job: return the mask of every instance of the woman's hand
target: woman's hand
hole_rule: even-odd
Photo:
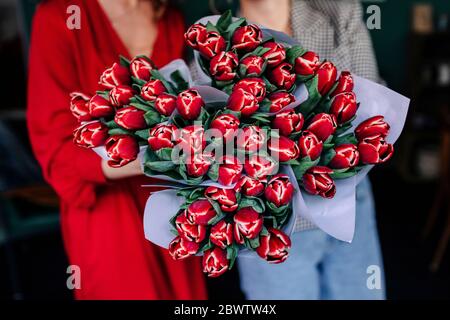
[[[106,178],[110,180],[116,180],[135,176],[142,175],[143,173],[141,169],[140,164],[138,159],[137,159],[122,167],[116,168],[110,167],[107,162],[107,160],[102,160],[101,164],[102,170]]]

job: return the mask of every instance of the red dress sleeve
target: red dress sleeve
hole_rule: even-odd
[[[42,3],[39,7],[34,17],[29,62],[28,97],[27,123],[32,146],[36,157],[41,165],[44,177],[53,187],[63,201],[79,207],[90,208],[96,201],[96,188],[107,181],[101,169],[101,158],[91,150],[80,148],[72,143],[72,132],[77,125],[75,118],[71,114],[69,104],[69,93],[78,89],[80,80],[77,75],[74,54],[71,48],[70,32],[77,32],[77,30],[69,30],[65,24],[64,8],[57,8],[51,1]]]

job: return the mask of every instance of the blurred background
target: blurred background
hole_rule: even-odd
[[[370,30],[382,78],[390,88],[412,99],[406,127],[396,146],[396,152],[393,160],[372,170],[370,175],[375,195],[378,223],[385,267],[386,286],[388,299],[435,299],[450,298],[450,205],[450,26],[450,1],[434,0],[413,1],[409,0],[363,0],[366,20],[373,14],[373,4],[380,9],[380,28]],[[26,101],[34,98],[26,96],[27,54],[32,17],[39,0],[0,0],[0,59],[2,72],[0,78],[0,292],[0,299],[72,299],[72,293],[66,288],[67,264],[59,229],[58,200],[51,188],[44,182],[30,149],[25,123]],[[221,12],[226,8],[235,8],[238,1],[178,0],[178,5],[185,15],[187,25],[204,15]],[[211,298],[242,298],[238,283],[238,275],[235,271],[209,283]]]

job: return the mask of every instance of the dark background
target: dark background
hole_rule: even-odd
[[[381,8],[381,30],[370,30],[381,74],[388,86],[412,99],[406,127],[396,146],[396,152],[392,161],[370,171],[376,200],[378,224],[385,266],[387,293],[389,299],[450,298],[449,250],[445,248],[445,229],[450,234],[448,175],[449,129],[448,113],[450,86],[436,84],[437,70],[443,65],[450,66],[450,41],[448,21],[450,13],[450,1],[437,0],[411,1],[405,0],[363,1],[364,7],[375,4]],[[0,131],[0,148],[7,141],[14,141],[14,148],[0,150],[0,264],[0,298],[57,299],[71,299],[71,293],[65,285],[67,263],[59,231],[57,201],[54,195],[36,173],[36,164],[32,159],[28,143],[25,124],[26,88],[26,58],[31,18],[36,0],[0,0],[0,122],[7,131]],[[242,298],[238,285],[238,275],[235,271],[209,282],[211,298]],[[418,3],[432,4],[435,31],[427,34],[418,34],[412,31],[412,7]],[[211,13],[208,0],[181,1],[177,2],[183,11],[189,24],[198,18]],[[438,218],[425,237],[424,230],[434,203]],[[20,171],[14,171],[6,154],[30,160],[17,164]],[[219,9],[229,6],[236,7],[237,1],[217,0],[216,4]],[[442,258],[440,264],[436,263],[436,249],[441,246]],[[438,27],[447,16],[447,27],[440,31]],[[441,202],[435,200],[439,190],[443,190]]]

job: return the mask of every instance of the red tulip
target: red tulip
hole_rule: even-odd
[[[236,210],[238,206],[235,191],[232,189],[227,189],[211,186],[206,189],[204,194],[206,198],[216,201],[220,206],[222,211],[227,212],[232,212]]]
[[[114,114],[114,109],[109,100],[105,99],[101,96],[96,94],[90,100],[88,104],[90,116],[97,118],[108,117]]]
[[[310,76],[314,75],[319,67],[320,63],[319,56],[315,53],[311,51],[309,51],[300,56],[295,59],[295,73],[298,75],[306,77],[306,76]]]
[[[255,152],[261,149],[264,145],[267,139],[267,134],[264,130],[257,126],[247,126],[238,132],[237,137],[237,144],[238,148],[244,150],[248,152]]]
[[[191,203],[188,207],[186,212],[186,216],[189,222],[194,224],[207,225],[210,220],[214,218],[217,214],[213,207],[208,200],[196,200],[195,202]]]
[[[111,89],[116,86],[121,85],[130,85],[131,82],[130,73],[127,67],[125,67],[117,63],[114,63],[113,66],[104,71],[100,78],[99,82],[100,86],[104,89]]]
[[[260,102],[265,98],[266,94],[266,86],[264,81],[260,78],[251,77],[249,78],[245,78],[238,81],[233,87],[233,91],[236,91],[238,89],[242,89],[246,92],[251,94],[256,97],[257,101]]]
[[[108,137],[108,128],[104,124],[99,121],[96,121],[84,124],[74,130],[73,135],[73,140],[76,145],[87,148],[92,148],[100,146],[104,144]]]
[[[286,162],[292,160],[294,160],[299,157],[300,152],[298,147],[296,143],[290,139],[284,136],[280,136],[279,138],[271,138],[268,142],[268,148],[272,157],[277,160],[281,162]]]
[[[244,239],[253,239],[257,237],[261,231],[263,226],[263,217],[256,211],[252,207],[247,207],[239,210],[234,216],[234,237],[237,243],[242,244],[244,243]]]
[[[175,261],[176,260],[181,260],[187,258],[196,254],[200,247],[201,246],[197,243],[190,241],[189,241],[178,236],[179,237],[174,238],[169,245],[168,249],[169,253]]]
[[[120,85],[111,89],[109,93],[109,97],[112,104],[117,107],[121,107],[121,106],[129,104],[130,100],[134,95],[135,94],[134,90],[130,87],[125,85]]]
[[[364,121],[357,126],[355,130],[355,134],[358,140],[360,141],[368,137],[376,136],[380,136],[384,138],[389,134],[390,127],[389,124],[384,121],[384,117],[380,115],[369,118]]]
[[[350,144],[342,144],[334,148],[335,153],[336,153],[328,165],[332,168],[337,169],[342,169],[355,167],[359,162],[359,153],[356,145]]]
[[[176,144],[183,149],[184,153],[189,153],[194,154],[203,151],[206,145],[206,141],[204,133],[204,128],[199,125],[190,125],[174,132],[174,137]]]
[[[336,121],[336,117],[332,114],[323,113],[319,113],[313,117],[308,126],[307,130],[315,134],[317,138],[323,142],[325,142],[329,137],[335,133],[337,126]]]
[[[209,236],[210,242],[222,249],[224,249],[229,246],[233,243],[233,227],[231,223],[228,223],[223,220],[221,220],[211,228],[210,238]]]
[[[269,234],[261,236],[260,241],[260,246],[256,250],[257,254],[264,259],[270,263],[277,264],[285,261],[288,257],[291,246],[291,241],[289,237],[279,229],[269,228]]]
[[[334,182],[330,175],[333,171],[329,167],[317,166],[313,167],[306,172],[302,179],[305,190],[309,193],[314,195],[318,195],[325,198],[333,198],[336,192],[336,190]]]
[[[136,140],[132,137],[128,135],[114,135],[109,138],[105,143],[107,154],[110,159],[107,163],[112,167],[119,167],[123,166],[136,159],[138,155],[139,151],[139,146]]]
[[[155,101],[157,97],[161,94],[166,92],[166,89],[162,81],[158,79],[154,79],[147,82],[141,89],[141,96],[144,100],[149,101]]]
[[[210,167],[211,163],[211,158],[207,157],[202,154],[195,154],[189,158],[190,160],[186,163],[186,167],[188,176],[196,178],[197,177],[201,177],[206,175]]]
[[[180,115],[185,119],[189,120],[193,120],[197,118],[200,114],[202,108],[205,104],[203,100],[197,90],[189,89],[182,92],[178,95],[177,102],[177,109]]]
[[[236,183],[235,188],[234,187],[235,192],[241,193],[247,196],[250,196],[255,197],[260,196],[263,192],[265,188],[263,181],[266,182],[265,180],[259,180],[251,178],[247,176],[242,175],[238,182]]]
[[[276,42],[272,41],[268,41],[262,45],[262,47],[270,49],[270,50],[263,54],[262,56],[267,62],[268,66],[272,67],[276,66],[284,61],[286,57],[286,52],[283,46],[280,44]]]
[[[198,50],[202,56],[203,56],[208,59],[212,58],[217,54],[225,50],[226,48],[226,42],[224,38],[218,33],[214,31],[211,31],[206,34],[205,38],[202,42],[198,42]]]
[[[243,165],[239,162],[237,158],[233,156],[224,156],[221,160],[219,165],[218,174],[218,182],[225,186],[229,186],[236,183],[240,177],[243,169]]]
[[[336,67],[330,62],[326,61],[321,64],[316,72],[316,73],[318,77],[318,90],[320,94],[320,95],[324,96],[330,91],[334,84],[336,80],[337,75],[337,71]]]
[[[147,124],[144,118],[145,112],[132,106],[127,106],[129,107],[124,107],[118,110],[116,113],[114,120],[118,125],[126,129],[131,130],[138,130],[146,128]]]
[[[240,61],[239,66],[239,73],[241,77],[247,77],[252,76],[257,77],[261,75],[264,71],[265,67],[265,59],[259,56],[254,55],[250,55],[246,57],[245,57]]]
[[[394,149],[392,144],[388,144],[385,140],[381,135],[375,135],[375,136],[363,138],[358,145],[358,149],[360,156],[361,162],[365,164],[374,164],[383,163],[390,159],[393,155]]]
[[[295,74],[293,72],[293,66],[286,62],[284,62],[269,70],[267,76],[270,82],[276,86],[280,89],[288,90],[294,85],[296,78]]]
[[[278,168],[276,163],[272,159],[256,154],[249,156],[244,165],[245,171],[249,177],[256,179],[265,179],[268,175],[272,175],[277,172]]]
[[[88,102],[90,99],[88,96],[82,93],[78,92],[74,92],[70,94],[71,99],[70,104],[70,109],[72,113],[77,119],[80,122],[93,120],[90,114],[89,113],[89,106]]]
[[[195,50],[197,50],[199,46],[199,43],[203,43],[205,40],[208,32],[207,31],[206,27],[201,24],[194,24],[189,27],[189,28],[184,35],[185,40],[188,45],[189,46]]]
[[[337,86],[331,94],[330,96],[333,97],[339,94],[352,92],[352,91],[354,87],[354,83],[353,78],[350,72],[346,71],[342,71],[338,80],[338,84]]]
[[[178,215],[175,221],[175,226],[181,238],[191,242],[200,243],[205,239],[206,235],[206,226],[202,225],[193,224],[188,221],[185,212],[181,213],[183,214]]]
[[[278,129],[281,135],[285,136],[289,136],[293,133],[298,132],[302,129],[304,122],[304,116],[300,113],[296,113],[293,109],[281,112],[275,115],[274,119],[272,121],[272,129]]]
[[[233,80],[236,76],[236,69],[238,65],[238,58],[235,53],[222,51],[213,57],[210,62],[210,73],[213,78],[218,81],[229,81]]]
[[[210,277],[217,277],[221,275],[226,272],[229,268],[229,263],[227,259],[227,254],[225,250],[216,247],[205,251],[203,257],[202,263],[203,267],[203,272],[207,274],[209,278]]]
[[[252,25],[241,26],[236,29],[233,35],[231,40],[232,44],[232,48],[241,51],[250,51],[256,48],[262,41],[262,33],[261,29],[257,26],[252,24]]]
[[[289,204],[293,196],[294,188],[288,176],[284,174],[278,174],[273,177],[268,183],[264,193],[266,200],[272,203],[277,207],[280,207]]]
[[[268,96],[268,100],[270,100],[271,104],[269,111],[270,113],[274,113],[278,112],[290,104],[294,102],[295,102],[295,97],[291,94],[286,92],[280,91],[272,93]]]
[[[161,114],[165,116],[170,116],[173,112],[175,110],[176,106],[177,97],[174,96],[169,94],[163,93],[156,98],[154,105],[154,108]]]
[[[135,78],[142,80],[147,81],[149,80],[151,76],[151,71],[156,68],[155,67],[154,63],[148,58],[143,56],[138,56],[133,59],[132,59],[130,63],[130,67],[131,75]]]
[[[322,142],[311,132],[305,130],[301,133],[298,144],[300,152],[300,157],[302,158],[309,157],[313,161],[317,159],[321,155],[323,148],[323,142]]]
[[[239,119],[235,116],[231,114],[223,114],[219,115],[211,122],[210,127],[212,129],[216,129],[220,131],[222,135],[225,142],[227,142],[232,141],[239,127],[240,123]]]
[[[148,143],[151,149],[155,151],[159,150],[163,148],[173,148],[174,144],[172,141],[172,137],[174,132],[177,128],[173,125],[169,124],[158,124],[150,130],[149,134]]]
[[[358,106],[354,92],[345,92],[339,94],[334,97],[331,103],[330,113],[335,116],[338,124],[343,124],[351,120],[355,116]]]
[[[250,93],[245,91],[242,89],[237,89],[232,92],[228,100],[227,104],[227,108],[231,110],[236,112],[240,112],[243,116],[247,117],[251,115],[257,111],[259,107],[258,102],[255,96]]]

